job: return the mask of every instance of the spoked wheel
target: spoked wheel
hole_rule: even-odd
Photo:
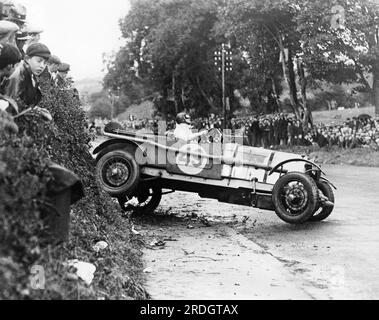
[[[132,210],[136,213],[141,214],[149,214],[153,212],[158,206],[162,198],[162,189],[158,187],[147,187],[146,186],[138,188],[137,193],[135,197],[138,203],[130,204],[130,197],[118,197],[118,201],[123,211],[127,211]]]
[[[333,191],[331,187],[327,182],[322,181],[318,182],[317,181],[317,186],[322,194],[322,199],[319,199],[319,202],[313,215],[309,220],[309,221],[316,222],[324,220],[329,217],[332,212],[334,208],[335,199]]]
[[[96,175],[102,189],[111,195],[117,197],[123,195],[127,195],[132,193],[138,184],[140,169],[133,155],[126,151],[122,150],[117,150],[108,153],[99,160],[96,167]]]
[[[300,224],[310,219],[316,210],[318,202],[318,189],[315,181],[309,176],[302,173],[293,172],[285,175],[278,180],[273,189],[272,198],[275,208],[276,214],[284,221],[291,224]]]

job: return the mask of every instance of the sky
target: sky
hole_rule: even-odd
[[[27,22],[31,25],[45,30],[41,35],[41,42],[47,45],[52,53],[71,65],[71,75],[75,81],[81,80],[85,78],[98,78],[104,76],[103,53],[109,54],[113,51],[117,51],[123,42],[121,38],[121,32],[118,25],[119,19],[125,17],[128,12],[130,5],[128,0],[19,0],[14,1],[25,6],[27,11]]]

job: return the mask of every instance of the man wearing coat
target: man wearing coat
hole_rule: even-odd
[[[50,55],[49,49],[44,45],[40,43],[34,43],[28,47],[24,59],[17,66],[15,70],[9,79],[8,83],[5,88],[4,94],[12,98],[18,103],[20,111],[21,112],[29,108],[34,108],[41,101],[42,95],[38,83],[37,77],[40,76],[45,69]]]

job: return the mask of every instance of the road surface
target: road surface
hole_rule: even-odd
[[[195,194],[179,192],[164,196],[157,215],[147,218],[135,217],[135,227],[144,237],[147,246],[144,252],[146,281],[146,286],[153,299],[185,299],[192,300],[215,299],[225,300],[236,299],[245,300],[270,299],[379,299],[379,168],[373,168],[342,166],[324,166],[323,169],[338,188],[335,192],[336,204],[334,212],[326,221],[295,226],[284,223],[272,212],[250,208],[219,203],[214,200],[202,199]]]

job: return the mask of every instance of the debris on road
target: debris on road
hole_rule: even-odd
[[[92,283],[96,269],[96,268],[93,264],[81,261],[74,259],[75,260],[70,260],[67,262],[67,266],[75,269],[75,274],[81,279],[88,285]]]
[[[244,216],[242,223],[242,224],[246,224],[247,222],[250,218],[249,216]]]
[[[204,224],[205,226],[210,227],[211,225],[209,221],[204,217],[203,216],[199,218],[200,222]]]
[[[153,240],[149,245],[152,247],[164,247],[166,244],[167,243],[161,240],[153,239]]]
[[[195,251],[187,251],[187,250],[182,248],[183,251],[185,255],[188,255],[195,254]]]
[[[166,245],[167,244],[163,241],[159,240],[159,241],[155,243],[155,246],[162,247]]]
[[[143,270],[143,273],[152,273],[153,271],[154,270],[150,267],[146,268]]]
[[[141,233],[139,231],[135,230],[134,226],[133,224],[131,230],[134,235],[141,235]]]
[[[163,241],[170,241],[174,242],[175,241],[179,241],[177,239],[170,237],[168,238],[164,238]]]

